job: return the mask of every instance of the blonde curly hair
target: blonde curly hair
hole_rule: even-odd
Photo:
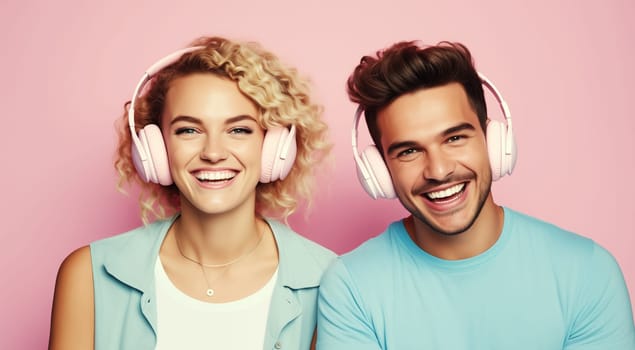
[[[296,69],[286,66],[272,53],[263,49],[259,44],[252,42],[239,43],[219,37],[202,37],[192,42],[191,46],[201,46],[201,48],[184,54],[175,62],[162,69],[154,75],[146,92],[135,101],[135,127],[137,132],[148,124],[157,124],[161,129],[161,118],[166,94],[172,81],[180,77],[194,73],[207,72],[236,81],[239,90],[252,100],[260,110],[259,124],[264,130],[276,126],[296,125],[297,157],[289,174],[285,179],[269,183],[259,183],[256,188],[256,214],[285,219],[296,210],[300,201],[310,206],[315,165],[323,160],[332,147],[326,138],[327,124],[321,119],[322,107],[313,103],[309,95],[309,84],[307,79],[300,76]],[[141,189],[139,199],[142,221],[147,224],[152,218],[161,219],[180,211],[179,189],[174,185],[166,186],[145,182],[136,172],[131,154],[132,138],[128,124],[128,111],[131,101],[124,104],[124,113],[117,124],[119,140],[114,164],[119,176],[117,187],[124,192],[125,184],[138,183]]]

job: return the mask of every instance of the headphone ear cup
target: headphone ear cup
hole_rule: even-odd
[[[288,129],[284,127],[274,127],[267,130],[264,138],[262,150],[260,183],[269,183],[278,180],[283,180],[288,175],[292,168],[297,154],[297,146],[295,138],[292,140],[288,139],[291,137]]]
[[[391,199],[396,197],[395,191],[392,182],[389,172],[379,151],[375,146],[368,146],[360,155],[364,167],[369,175],[369,179],[365,179],[359,168],[358,171],[358,177],[362,185],[368,194],[375,199],[378,198],[382,198]]]
[[[517,157],[517,150],[515,138],[513,134],[513,131],[506,127],[505,130],[506,130],[505,137],[505,141],[511,140],[511,154],[506,154],[503,148],[503,161],[504,159],[502,171],[503,175],[506,174],[511,175],[515,166]]]
[[[136,143],[133,142],[131,148],[131,154],[133,163],[136,170],[139,175],[144,182],[149,182],[152,175],[149,164],[149,160],[145,161],[141,160],[140,151],[137,147]],[[144,150],[140,150],[145,154],[148,154],[147,149],[148,148],[143,145],[147,144],[145,138],[145,134],[142,129],[137,136],[138,136],[141,146]]]
[[[139,138],[149,161],[144,166],[146,181],[160,184],[164,186],[170,185],[173,183],[170,172],[168,159],[164,141],[160,130],[158,126],[154,124],[148,124],[139,133]]]
[[[504,169],[505,141],[505,127],[501,122],[494,120],[490,120],[487,125],[487,129],[486,133],[488,152],[493,181],[500,179],[505,173]]]

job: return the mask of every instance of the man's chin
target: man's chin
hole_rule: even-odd
[[[420,222],[427,227],[430,232],[433,233],[444,236],[456,236],[466,232],[471,228],[476,220],[477,215],[472,215],[471,219],[467,219],[462,223],[448,223],[448,225],[440,225],[439,223],[435,223],[420,212],[418,211],[410,211],[413,216]]]
[[[470,229],[472,227],[473,221],[471,223],[462,227],[451,229],[446,228],[433,225],[427,222],[424,222],[431,230],[433,232],[440,235],[445,236],[457,236],[464,233]]]

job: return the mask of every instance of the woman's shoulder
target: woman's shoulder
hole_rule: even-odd
[[[76,276],[80,276],[79,280],[83,277],[90,276],[91,266],[91,254],[89,246],[83,246],[70,253],[62,262],[59,269],[58,280],[61,276],[63,280],[72,279],[77,280]]]
[[[337,256],[334,252],[318,243],[298,233],[288,226],[278,221],[269,219],[267,221],[272,229],[281,255],[289,256],[296,260],[302,260],[311,259],[316,261],[321,265],[328,265]]]
[[[146,244],[157,239],[166,233],[173,221],[172,217],[164,220],[159,220],[146,225],[140,226],[124,232],[92,242],[90,245],[91,249],[116,249],[130,245],[141,244]]]
[[[91,253],[88,245],[75,250],[66,257],[61,264],[56,279],[51,320],[50,348],[62,348],[72,343],[78,347],[90,346],[93,339],[93,322],[94,316],[93,312],[94,300],[92,281]]]

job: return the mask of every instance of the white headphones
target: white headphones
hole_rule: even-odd
[[[511,115],[508,106],[495,86],[482,74],[478,73],[482,82],[493,94],[498,102],[506,121],[506,125],[502,122],[494,120],[488,120],[486,133],[489,159],[492,172],[492,179],[495,181],[507,174],[511,174],[517,159],[517,148],[513,133]],[[368,145],[360,155],[358,152],[357,145],[359,121],[364,110],[359,105],[354,117],[352,132],[352,148],[357,170],[357,176],[364,189],[373,199],[382,198],[391,199],[396,197],[396,195],[389,172],[379,151],[375,145]]]
[[[147,69],[135,88],[128,113],[128,119],[132,140],[132,159],[137,172],[144,181],[156,183],[166,186],[173,184],[171,176],[166,148],[160,129],[157,124],[149,124],[140,129],[138,135],[135,129],[135,104],[138,97],[143,88],[157,72],[178,60],[184,54],[204,48],[203,46],[195,46],[179,50],[159,60]],[[297,153],[296,137],[296,128],[293,124],[290,129],[282,127],[274,127],[266,130],[266,134],[263,143],[260,182],[267,183],[284,179],[291,170]]]

